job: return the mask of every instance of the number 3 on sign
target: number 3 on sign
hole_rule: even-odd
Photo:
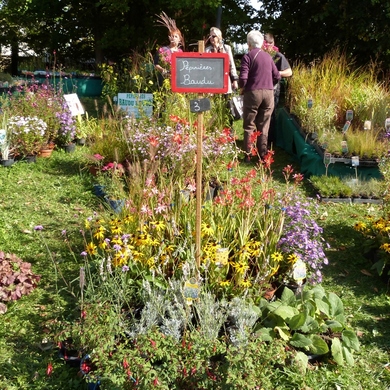
[[[205,98],[206,99],[202,99],[190,100],[190,111],[194,113],[197,113],[206,111],[210,110],[211,105],[210,104],[210,100]]]

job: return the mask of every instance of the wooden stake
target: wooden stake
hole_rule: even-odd
[[[196,239],[195,244],[195,256],[196,262],[198,269],[200,268],[201,250],[201,222],[202,218],[201,214],[202,200],[202,156],[203,126],[203,112],[198,113],[197,136],[197,145],[196,168],[196,218],[195,235]],[[198,52],[203,54],[204,50],[204,41],[198,41]],[[203,94],[199,94],[199,99],[203,98]]]

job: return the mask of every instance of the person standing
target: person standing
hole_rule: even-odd
[[[229,77],[228,81],[229,83],[228,90],[228,94],[232,93],[232,90],[238,89],[238,76],[231,47],[224,43],[221,30],[215,27],[210,27],[210,35],[208,39],[210,44],[206,46],[205,51],[207,53],[227,53],[229,57]]]
[[[168,36],[169,41],[169,45],[163,46],[158,49],[156,54],[154,58],[154,64],[155,68],[159,73],[158,82],[161,87],[164,78],[170,77],[172,56],[172,53],[177,52],[184,52],[184,40],[180,30],[177,28],[175,20],[168,17],[164,11],[158,17],[158,23],[168,28],[169,33]]]
[[[278,47],[275,46],[275,42],[273,34],[269,33],[265,33],[264,38],[263,49],[269,53],[273,59],[278,70],[282,78],[287,78],[292,76],[292,70],[290,65],[288,61],[284,55],[279,51]],[[275,142],[276,134],[276,109],[278,106],[280,97],[281,89],[281,84],[279,80],[274,89],[274,109],[272,114],[269,132],[268,143],[270,145]]]
[[[248,53],[244,55],[241,61],[241,66],[239,80],[239,85],[242,89],[243,97],[243,117],[244,139],[244,152],[246,153],[245,162],[250,162],[251,156],[257,153],[262,160],[268,152],[268,134],[271,117],[274,107],[274,86],[281,78],[280,74],[272,58],[269,54],[262,50],[264,39],[263,35],[259,31],[253,30],[247,34]],[[255,142],[256,140],[256,148],[253,148]],[[255,132],[260,132],[257,137]]]

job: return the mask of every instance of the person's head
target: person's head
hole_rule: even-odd
[[[269,44],[274,45],[275,41],[274,40],[274,35],[270,33],[266,33],[264,36],[264,38],[265,42]]]
[[[182,35],[179,29],[176,29],[169,31],[168,39],[169,39],[171,45],[178,46],[184,46],[183,39]]]
[[[222,42],[222,34],[221,30],[215,27],[211,27],[210,30],[210,35],[209,40],[210,38],[210,43],[215,46]]]
[[[159,24],[165,26],[169,31],[168,37],[171,46],[175,45],[176,46],[182,46],[184,49],[184,39],[180,30],[177,28],[175,20],[168,17],[166,13],[164,12],[163,12],[159,15],[157,15]]]
[[[259,31],[255,30],[251,30],[247,35],[247,43],[250,50],[254,48],[261,48],[263,44],[264,40],[264,38],[262,34]]]

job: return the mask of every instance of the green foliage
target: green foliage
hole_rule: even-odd
[[[384,136],[384,126],[390,102],[390,92],[387,84],[377,80],[378,68],[375,64],[355,70],[352,64],[348,62],[346,55],[336,49],[325,55],[321,60],[307,66],[300,62],[294,69],[294,77],[289,81],[287,105],[292,113],[297,116],[303,129],[308,133],[315,132],[318,137],[318,144],[324,149],[332,154],[340,154],[357,155],[361,158],[370,158],[379,157],[386,153],[388,145]],[[343,130],[346,119],[346,110],[353,110],[353,119],[347,132]],[[348,153],[342,152],[341,141],[347,141]],[[371,121],[371,129],[365,130],[364,126],[365,121]],[[309,109],[308,104],[309,99],[313,99],[313,105]]]
[[[321,286],[317,286],[312,289],[303,291],[297,296],[287,287],[283,289],[281,299],[270,302],[262,300],[260,307],[262,313],[259,324],[256,328],[259,332],[259,337],[265,340],[271,340],[275,338],[279,338],[285,341],[291,346],[312,355],[326,355],[330,352],[330,356],[340,365],[344,364],[344,360],[349,364],[354,364],[353,351],[359,352],[359,342],[355,333],[347,328],[343,304],[340,298],[332,292],[328,293]]]

